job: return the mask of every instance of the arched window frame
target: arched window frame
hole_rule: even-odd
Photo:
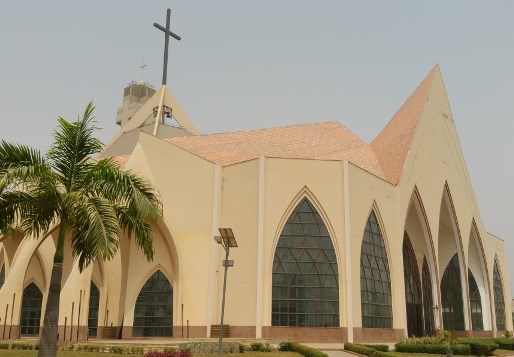
[[[317,327],[339,327],[340,323],[339,298],[339,267],[337,253],[330,227],[319,206],[312,196],[304,193],[295,202],[294,206],[285,214],[280,234],[277,239],[272,265],[272,295],[271,322],[272,326]],[[322,238],[323,242],[320,247],[307,245],[317,241],[312,239]],[[303,222],[303,217],[315,218],[315,222]],[[305,204],[309,206],[310,212],[299,211],[305,208]],[[323,278],[322,288],[311,284],[322,283]],[[315,250],[319,250],[315,257],[311,256]],[[302,241],[305,246],[294,246]],[[311,270],[303,271],[302,265],[307,270],[309,265]],[[323,257],[324,261],[317,261],[318,257]],[[324,286],[325,282],[332,285]],[[318,232],[317,236],[315,231],[317,226]],[[320,271],[323,267],[328,270]],[[295,273],[298,267],[299,274]]]
[[[169,278],[161,269],[155,269],[151,275],[145,280],[138,293],[134,307],[133,336],[136,337],[173,337],[173,287]],[[170,310],[170,315],[165,315],[160,314],[154,315],[147,315],[147,306],[164,306],[164,308]],[[167,283],[165,289],[156,289],[143,292],[145,288],[155,276],[158,282],[163,282],[164,278]],[[147,305],[143,304],[146,297],[142,295],[144,293],[162,294],[160,298],[154,299],[154,303]],[[162,304],[163,300],[162,296],[167,297],[168,294],[171,301],[170,305]],[[138,317],[138,309],[145,307],[145,314]],[[157,319],[161,323],[151,323]],[[156,311],[153,307],[150,311]],[[165,323],[169,321],[169,325]],[[167,288],[169,285],[169,291]]]
[[[443,328],[446,330],[461,331],[465,330],[464,305],[462,297],[462,286],[459,255],[456,252],[450,260],[443,274],[441,282],[441,304],[443,319]]]
[[[1,289],[5,281],[5,264],[2,264],[0,270],[0,289]]]
[[[481,297],[476,280],[471,270],[468,267],[468,278],[469,294],[471,315],[472,325],[472,329],[476,331],[481,331],[484,329],[483,324],[483,312],[482,308]]]
[[[23,336],[37,336],[39,333],[41,322],[41,314],[42,310],[43,294],[39,286],[33,281],[27,284],[23,290],[22,301],[20,315],[20,334]],[[27,296],[28,292],[35,293],[39,296]],[[40,304],[36,304],[38,300]]]
[[[434,305],[433,302],[432,279],[430,270],[426,256],[423,260],[422,277],[423,303],[424,319],[424,323],[425,335],[432,336],[435,330],[434,317],[434,313],[433,309]]]
[[[88,314],[88,336],[93,338],[97,337],[99,317],[98,312],[99,314],[100,302],[100,290],[95,282],[91,279],[90,286],[90,292]]]
[[[408,335],[411,336],[420,337],[424,335],[424,326],[419,322],[423,320],[423,302],[420,276],[416,256],[407,232],[405,232],[402,247],[403,264],[404,272],[405,294],[405,300],[407,312],[407,325]]]
[[[367,328],[392,328],[393,324],[392,299],[392,287],[391,276],[386,243],[378,216],[375,212],[376,208],[373,208],[369,214],[365,228],[361,245],[360,264],[361,298],[361,305],[362,327]]]
[[[505,331],[506,327],[505,299],[504,296],[503,281],[499,264],[497,256],[495,256],[493,272],[493,285],[494,295],[495,309],[496,323],[496,327],[498,331]]]

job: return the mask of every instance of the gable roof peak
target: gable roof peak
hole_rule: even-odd
[[[408,153],[411,147],[416,129],[428,99],[429,92],[436,77],[442,77],[439,64],[436,64],[433,68],[395,114],[384,128],[370,144],[375,152],[383,170],[387,180],[395,185],[399,182]]]

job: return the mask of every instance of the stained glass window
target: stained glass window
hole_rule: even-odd
[[[370,328],[392,328],[392,300],[390,274],[386,249],[380,228],[375,213],[372,211],[368,219],[365,230],[361,249],[360,264],[361,294],[362,327]]]
[[[432,286],[432,282],[430,272],[426,258],[424,258],[423,263],[422,277],[423,293],[423,301],[424,319],[425,335],[432,336],[434,333],[434,322],[433,309]]]
[[[459,261],[458,255],[456,253],[447,265],[441,283],[441,296],[442,304],[443,326],[445,330],[461,331],[465,329],[464,322],[464,316],[461,281]]]
[[[332,242],[327,229],[320,215],[308,199],[304,198],[297,206],[289,217],[281,233],[276,249],[274,257],[272,279],[272,326],[325,327],[339,327],[339,305],[338,272],[337,260]]]
[[[470,298],[470,302],[472,322],[472,330],[483,330],[483,324],[482,309],[480,293],[475,279],[470,269],[468,269],[468,279]]]
[[[90,289],[89,311],[88,320],[88,333],[89,337],[97,337],[98,318],[99,304],[99,299],[100,295],[97,287],[91,280]]]
[[[25,288],[23,292],[23,296],[21,312],[21,320],[20,325],[21,331],[21,335],[26,336],[30,336],[39,335],[40,323],[41,309],[43,296],[41,292],[35,283],[31,283]]]
[[[493,280],[494,300],[495,304],[496,326],[498,331],[505,331],[506,327],[505,322],[505,306],[502,281],[501,274],[497,258],[495,260],[493,275]]]
[[[157,271],[146,282],[138,296],[135,307],[133,330],[133,336],[154,337],[172,337],[173,302],[173,290],[171,285],[166,277],[161,271]]]
[[[423,319],[421,290],[418,270],[416,260],[416,258],[407,234],[405,234],[403,245],[404,282],[405,284],[405,294],[407,318],[407,328],[409,337],[416,336],[414,337],[419,337],[423,336],[423,324],[420,323]]]

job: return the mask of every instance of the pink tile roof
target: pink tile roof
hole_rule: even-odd
[[[411,95],[374,140],[371,145],[378,159],[388,181],[396,185],[399,182],[408,153],[411,147],[415,132],[417,126],[427,99],[428,94],[434,77],[440,72],[439,67],[435,66],[434,68]]]
[[[226,166],[258,158],[261,154],[268,157],[306,159],[341,160],[346,159],[358,166],[380,177],[384,176],[378,161],[371,147],[338,122],[325,122],[313,124],[306,124],[266,129],[217,134],[164,139],[170,143],[207,160]]]

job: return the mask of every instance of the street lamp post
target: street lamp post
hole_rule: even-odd
[[[222,236],[215,236],[214,238],[217,243],[222,245],[225,251],[225,260],[223,261],[224,271],[223,295],[222,298],[221,321],[218,351],[218,356],[221,357],[222,343],[223,334],[224,330],[224,312],[225,304],[226,284],[228,268],[230,266],[234,266],[233,261],[228,260],[230,248],[233,247],[238,247],[235,237],[231,228],[220,228],[219,231]]]

